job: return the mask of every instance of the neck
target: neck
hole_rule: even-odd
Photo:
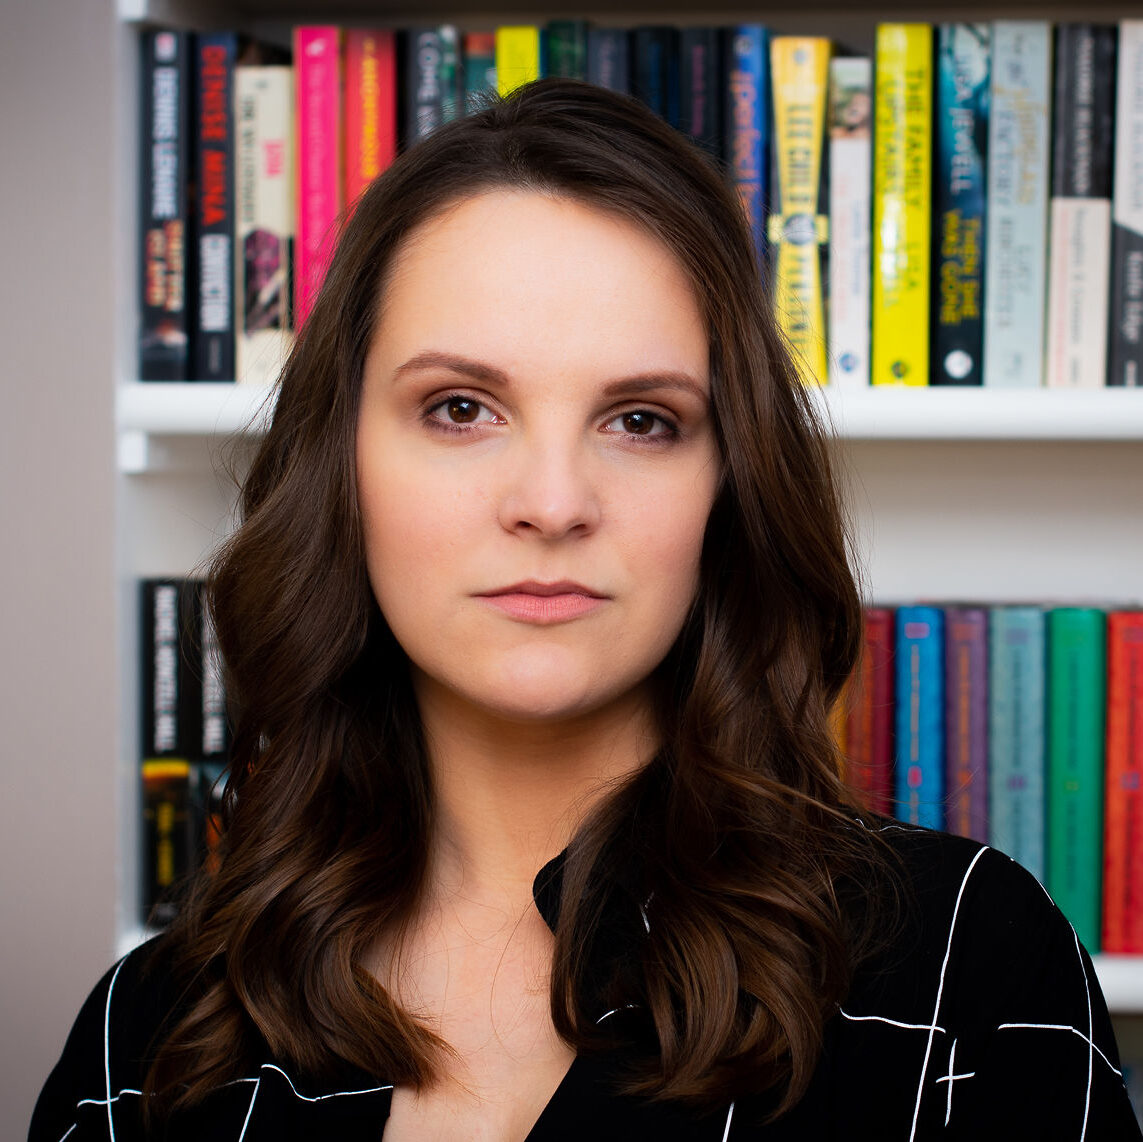
[[[513,909],[531,900],[532,882],[539,868],[565,848],[587,814],[610,790],[648,762],[656,744],[647,694],[632,694],[601,710],[560,721],[510,722],[464,703],[423,677],[417,680],[417,693],[428,748],[434,795],[434,834],[431,842],[429,896],[438,899],[455,895]]]

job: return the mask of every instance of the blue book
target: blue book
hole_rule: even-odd
[[[896,611],[896,795],[899,818],[909,823],[936,829],[944,828],[945,746],[944,721],[944,615],[941,609],[928,606],[905,606]]]
[[[766,221],[769,210],[770,118],[770,39],[768,30],[759,24],[742,24],[728,30],[729,43],[724,53],[726,64],[724,130],[725,158],[734,187],[747,217],[758,255],[760,269],[766,258]]]
[[[987,140],[991,67],[991,27],[984,23],[945,23],[937,28],[937,59],[934,128],[933,236],[933,270],[930,384],[979,385],[983,383],[984,263]]]
[[[590,27],[588,31],[587,48],[587,78],[589,82],[628,95],[631,86],[629,64],[629,33],[624,29]]]
[[[994,607],[990,613],[989,664],[989,844],[1016,860],[1043,882],[1045,877],[1045,844],[1046,814],[1045,786],[1046,746],[1045,742],[1046,644],[1045,616],[1041,608],[1032,606]]]
[[[666,26],[639,26],[633,30],[633,93],[673,127],[678,128],[680,121],[679,29]]]

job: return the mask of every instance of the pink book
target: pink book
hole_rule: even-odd
[[[343,205],[341,144],[342,140],[342,88],[341,29],[335,26],[299,26],[294,29],[294,58],[296,78],[297,150],[297,224],[295,254],[294,327],[300,331],[319,291],[336,244]]]

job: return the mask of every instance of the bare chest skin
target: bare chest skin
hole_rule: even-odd
[[[443,1059],[441,1078],[428,1089],[396,1088],[383,1142],[453,1142],[460,1138],[476,1142],[523,1142],[573,1061],[573,1052],[555,1034],[550,1015],[549,986],[553,937],[533,906],[521,917],[506,916],[463,900],[441,909],[406,940],[396,968],[377,973],[399,996],[406,1008],[419,1014],[456,1052]]]

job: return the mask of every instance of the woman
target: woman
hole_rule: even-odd
[[[358,204],[282,382],[274,419],[244,487],[242,525],[215,561],[209,587],[237,716],[221,869],[198,881],[170,933],[119,963],[92,993],[38,1105],[31,1138],[422,1139],[950,1137],[1137,1138],[1104,1005],[1087,956],[1034,880],[995,851],[862,815],[841,785],[827,713],[858,652],[860,612],[824,438],[775,328],[737,202],[700,154],[635,102],[582,84],[545,80],[437,133],[402,158]]]

